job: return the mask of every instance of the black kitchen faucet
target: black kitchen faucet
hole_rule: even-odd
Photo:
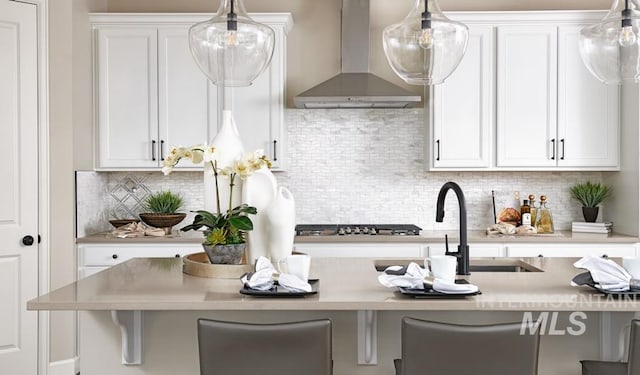
[[[454,191],[457,197],[460,212],[459,233],[459,241],[460,241],[457,252],[452,252],[446,251],[446,255],[454,255],[457,259],[457,275],[469,275],[469,247],[467,241],[467,215],[465,198],[462,190],[459,185],[453,182],[447,182],[441,188],[437,199],[436,218],[436,222],[442,222],[444,217],[444,204],[447,193],[450,189]]]

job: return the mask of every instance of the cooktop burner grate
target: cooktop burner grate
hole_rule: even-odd
[[[388,235],[411,236],[419,235],[421,228],[412,224],[304,224],[296,226],[296,235],[301,236],[321,236],[344,235]]]

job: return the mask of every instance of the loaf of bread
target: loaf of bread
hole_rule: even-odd
[[[521,216],[520,212],[514,208],[505,208],[499,213],[498,218],[497,217],[499,223],[507,223],[515,225],[517,225],[520,220]]]

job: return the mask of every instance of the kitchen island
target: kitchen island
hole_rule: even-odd
[[[402,316],[472,324],[519,321],[528,313],[534,319],[547,312],[556,317],[542,339],[540,374],[579,374],[578,360],[620,355],[618,347],[601,347],[600,342],[617,342],[619,325],[640,310],[640,300],[609,298],[585,287],[571,287],[568,282],[580,271],[571,266],[575,259],[560,258],[480,259],[471,263],[523,262],[543,272],[475,272],[467,279],[480,287],[482,295],[460,299],[418,300],[404,296],[379,284],[374,264],[376,260],[369,258],[329,258],[313,259],[311,277],[319,279],[319,293],[305,298],[259,298],[241,295],[239,280],[207,279],[182,274],[182,260],[175,258],[135,258],[28,302],[29,310],[81,310],[80,339],[81,374],[198,374],[196,321],[198,317],[253,322],[292,321],[327,317],[333,319],[335,374],[392,374],[392,360],[400,354],[400,320]],[[567,334],[572,312],[580,312],[586,329],[578,335]],[[121,345],[125,361],[137,366],[121,366]],[[113,324],[112,317],[121,327],[124,339],[121,344],[121,331]]]

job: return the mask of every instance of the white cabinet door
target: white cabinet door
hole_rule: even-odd
[[[556,135],[557,99],[557,28],[553,26],[499,26],[497,38],[497,167],[556,167],[556,151],[557,139]]]
[[[233,94],[232,104],[235,121],[246,151],[253,151],[261,148],[272,161],[274,169],[281,170],[285,169],[286,137],[286,125],[284,115],[285,100],[286,52],[286,33],[283,26],[272,25],[276,35],[275,48],[271,63],[267,70],[253,82],[251,86],[226,89]]]
[[[189,26],[162,28],[158,29],[158,42],[159,128],[160,140],[159,158],[162,162],[171,146],[188,146],[207,143],[211,141],[217,132],[217,89],[200,70],[193,59],[189,47],[188,34]],[[189,160],[182,160],[177,167],[195,167]]]
[[[432,154],[432,168],[482,168],[491,166],[491,138],[494,121],[494,88],[493,84],[495,67],[494,62],[494,30],[493,26],[473,25],[469,27],[469,40],[466,52],[459,66],[443,85],[435,85],[432,112],[431,140]]]
[[[578,37],[581,26],[559,26],[558,72],[558,166],[567,167],[619,167],[619,85],[607,85],[597,80],[588,70],[582,62],[578,45]]]
[[[157,32],[155,27],[147,28],[102,28],[97,30],[96,64],[97,68],[97,117],[98,125],[97,159],[96,167],[101,168],[138,167],[157,167],[159,146],[157,113]]]

